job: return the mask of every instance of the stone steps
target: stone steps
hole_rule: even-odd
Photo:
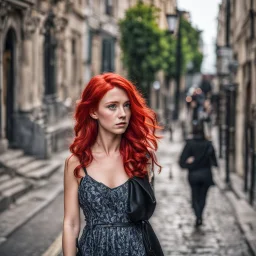
[[[37,160],[32,162],[31,162],[17,169],[17,172],[22,175],[33,171],[37,169],[48,165],[49,163],[49,161],[45,160]]]
[[[39,160],[31,156],[26,155],[20,150],[16,150],[10,149],[0,156],[0,212],[8,208],[10,204],[14,203],[17,199],[26,193],[30,190],[34,189],[43,185],[47,184],[48,178],[56,172],[60,168],[61,164],[60,162],[52,160]]]
[[[0,212],[8,208],[11,203],[15,202],[15,200],[26,193],[32,186],[32,184],[25,180],[19,177],[13,177],[9,175],[5,174],[1,174],[3,175],[0,175]]]
[[[31,171],[27,173],[25,173],[25,176],[29,178],[36,179],[48,178],[50,176],[61,166],[60,164],[56,162],[53,162],[49,164],[49,165],[41,167],[41,168]]]
[[[8,150],[4,153],[0,155],[0,163],[8,161],[8,160],[15,159],[25,154],[23,152],[22,150],[12,150],[10,149]]]
[[[6,209],[7,209],[10,204],[10,200],[2,195],[0,195],[0,213]]]
[[[0,185],[6,181],[10,179],[10,176],[6,174],[2,174],[4,175],[0,175]]]
[[[4,168],[0,168],[0,175],[4,174],[5,173],[5,169]]]
[[[19,177],[13,177],[15,178],[9,177],[9,179],[5,182],[1,184],[0,185],[0,191],[2,194],[5,190],[17,185],[23,182],[23,179]]]
[[[30,163],[36,159],[34,157],[22,155],[22,156],[19,157],[14,159],[11,159],[5,162],[5,166],[7,166],[9,170],[10,169],[14,170],[14,171],[20,168],[21,167],[25,166],[25,165]]]
[[[23,182],[15,186],[11,187],[3,192],[3,196],[7,198],[11,198],[12,199],[9,203],[16,202],[14,201],[22,195],[26,193],[32,186],[32,185],[28,183]]]
[[[53,174],[61,165],[60,163],[52,160],[39,160],[31,156],[24,155],[21,150],[8,150],[7,152],[2,155],[0,155],[0,166],[3,166],[5,170],[6,170],[11,174],[17,175],[26,178],[37,179],[35,180],[47,178]]]

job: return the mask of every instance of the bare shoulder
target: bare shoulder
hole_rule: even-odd
[[[70,170],[74,170],[80,163],[80,162],[77,156],[76,156],[72,154],[73,155],[68,156],[65,160],[65,169],[66,171]]]

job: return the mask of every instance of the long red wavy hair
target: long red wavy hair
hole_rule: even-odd
[[[89,82],[82,93],[80,102],[78,101],[74,115],[75,121],[75,125],[74,129],[75,133],[75,137],[73,142],[69,147],[72,154],[78,157],[80,164],[75,168],[74,173],[75,177],[79,177],[78,172],[80,168],[90,165],[93,159],[91,148],[94,144],[97,138],[98,130],[97,120],[93,119],[90,115],[92,111],[97,109],[100,101],[107,92],[115,87],[122,89],[127,93],[131,106],[131,116],[129,124],[125,132],[122,136],[120,147],[120,153],[123,159],[124,168],[129,177],[135,176],[144,177],[147,173],[147,166],[149,163],[150,158],[159,167],[159,171],[161,171],[161,167],[155,159],[153,152],[157,150],[157,141],[161,136],[156,136],[156,130],[162,128],[157,124],[156,114],[151,109],[147,107],[145,100],[133,84],[129,81],[118,74],[110,73],[105,73],[93,77]]]

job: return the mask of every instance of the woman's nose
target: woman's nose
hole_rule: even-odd
[[[119,111],[119,118],[123,118],[126,117],[126,113],[123,107],[121,107]]]

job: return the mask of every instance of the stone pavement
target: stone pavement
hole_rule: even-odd
[[[195,219],[191,208],[190,197],[190,192],[187,181],[187,170],[181,170],[177,164],[177,160],[184,144],[181,139],[181,129],[177,128],[174,133],[174,142],[168,141],[168,135],[161,141],[158,153],[158,159],[163,167],[161,175],[156,174],[156,182],[155,187],[158,203],[156,211],[151,220],[152,225],[156,232],[163,247],[165,255],[178,256],[182,255],[197,256],[202,255],[213,256],[245,256],[254,255],[248,245],[244,235],[241,230],[237,219],[234,213],[234,209],[225,193],[217,186],[211,188],[208,195],[206,207],[204,214],[204,225],[197,230],[194,226]],[[215,176],[219,174],[214,171]]]
[[[190,256],[250,256],[255,255],[251,251],[248,245],[248,236],[241,227],[241,218],[238,218],[237,212],[242,212],[244,216],[242,223],[247,219],[249,219],[247,213],[249,212],[243,203],[233,197],[231,192],[227,192],[221,189],[221,186],[215,186],[210,189],[204,216],[204,224],[200,229],[196,230],[194,226],[195,219],[190,205],[190,192],[187,181],[187,171],[179,168],[177,164],[177,160],[181,151],[183,146],[183,142],[181,138],[181,129],[177,128],[174,132],[174,142],[169,142],[167,133],[161,141],[157,154],[160,162],[163,167],[161,175],[156,174],[155,187],[158,204],[154,215],[150,221],[154,228],[164,249],[165,256],[179,256],[183,255]],[[61,247],[61,228],[59,234],[50,247],[45,249],[44,256],[55,256],[60,255]],[[67,154],[65,152],[58,157],[63,161]],[[215,171],[216,181],[218,180],[219,172]],[[62,185],[62,181],[58,180],[58,184]],[[17,217],[8,218],[6,219],[17,219]],[[35,200],[27,200],[32,202]]]

